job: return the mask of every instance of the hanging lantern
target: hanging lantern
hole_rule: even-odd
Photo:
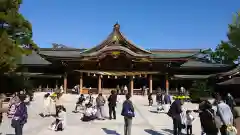
[[[108,77],[109,78],[110,78],[109,74]]]
[[[126,78],[126,75],[123,77]]]
[[[138,76],[141,77],[141,74]]]
[[[96,75],[97,74],[93,74],[94,78]]]
[[[136,76],[133,76],[133,80],[135,77]]]
[[[86,74],[89,76],[90,76],[90,73]]]
[[[115,76],[115,79],[117,79],[117,76]]]
[[[100,79],[101,78],[104,76],[100,75]]]

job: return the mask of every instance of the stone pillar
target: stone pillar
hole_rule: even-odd
[[[132,97],[133,93],[134,85],[134,79],[132,75],[130,78],[130,87],[129,91],[130,89],[129,93]]]
[[[169,82],[168,78],[169,80],[167,73],[166,75],[166,80],[165,78],[166,82],[165,80],[166,91],[167,95],[169,92]]]
[[[79,87],[79,94],[82,94],[83,82],[83,76],[81,72],[80,74]]]
[[[101,76],[102,75],[98,75],[98,86],[97,93],[101,93],[102,92],[101,87],[102,89],[101,83],[102,85]]]
[[[152,75],[150,73],[149,78],[149,93],[152,93],[153,89],[152,88]]]
[[[65,73],[64,78],[64,83],[63,90],[64,88],[64,93],[67,93],[67,73]]]

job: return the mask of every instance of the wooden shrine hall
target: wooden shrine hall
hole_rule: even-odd
[[[95,93],[105,93],[117,87],[117,85],[124,86],[128,86],[128,90],[133,94],[134,90],[138,90],[144,86],[146,86],[151,93],[159,87],[167,91],[170,89],[178,88],[182,86],[184,82],[178,81],[185,77],[181,75],[206,75],[229,71],[233,66],[218,64],[214,64],[209,62],[205,62],[201,59],[197,57],[201,50],[199,49],[187,49],[183,50],[177,49],[170,50],[162,49],[142,49],[127,39],[120,30],[120,26],[117,22],[113,27],[113,30],[103,42],[90,49],[84,49],[70,48],[64,45],[54,44],[52,48],[40,48],[38,50],[27,56],[23,56],[19,71],[25,70],[23,71],[30,73],[39,73],[43,76],[40,77],[31,75],[30,79],[35,80],[35,85],[37,88],[40,84],[44,87],[48,86],[53,88],[57,85],[63,85],[65,92],[69,89],[71,89],[78,84],[82,92],[86,92],[90,89]],[[192,83],[185,83],[186,87]],[[52,75],[57,77],[48,77]],[[42,75],[48,75],[45,77]]]

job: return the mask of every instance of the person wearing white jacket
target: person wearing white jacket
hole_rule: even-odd
[[[51,102],[51,98],[49,93],[48,93],[44,95],[44,101],[43,99],[44,105],[44,109],[43,116],[45,117],[50,116],[50,112]]]

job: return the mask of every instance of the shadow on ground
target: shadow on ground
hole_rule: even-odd
[[[111,135],[121,135],[118,133],[114,130],[110,130],[106,128],[102,128],[102,129],[106,134]]]
[[[166,113],[162,111],[157,111],[151,110],[148,112],[154,113],[158,113],[156,114],[161,113]]]
[[[151,129],[144,129],[144,131],[151,135],[165,135],[163,134],[158,132]]]
[[[173,134],[174,133],[173,130],[169,129],[162,129],[163,131]],[[187,135],[183,133],[182,133],[182,135]]]

